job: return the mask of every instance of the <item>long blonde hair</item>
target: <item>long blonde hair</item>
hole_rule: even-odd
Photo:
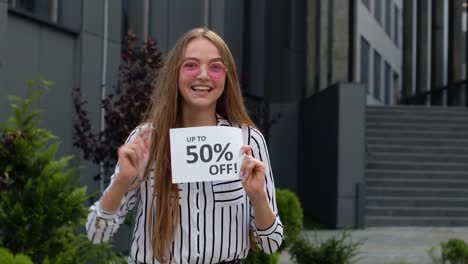
[[[154,256],[159,262],[164,263],[168,260],[164,254],[173,242],[179,218],[179,194],[177,184],[172,184],[169,132],[169,128],[174,128],[180,123],[181,111],[180,96],[178,86],[178,76],[186,48],[190,41],[196,38],[205,38],[216,46],[226,68],[226,79],[224,92],[218,100],[216,108],[217,113],[237,124],[254,125],[247,113],[242,97],[234,59],[229,49],[223,39],[211,30],[204,28],[196,28],[183,35],[177,42],[168,55],[166,62],[161,70],[151,98],[151,105],[148,111],[146,122],[152,125],[154,129],[152,134],[149,160],[155,162],[149,162],[145,169],[145,179],[147,179],[153,165],[155,181],[151,207],[154,215],[150,214],[151,217],[147,228],[153,231],[152,243]]]

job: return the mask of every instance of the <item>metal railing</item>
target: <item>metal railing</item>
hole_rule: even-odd
[[[414,95],[410,97],[403,98],[400,102],[400,104],[410,104],[425,105],[428,101],[430,105],[462,106],[468,107],[468,79],[464,80],[461,80],[445,86]],[[433,98],[438,98],[438,102],[435,104]],[[463,98],[452,96],[455,94],[462,96]],[[460,92],[460,90],[464,90],[464,93]]]

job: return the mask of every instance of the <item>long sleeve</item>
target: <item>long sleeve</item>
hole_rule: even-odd
[[[120,225],[123,223],[128,212],[132,209],[139,198],[139,188],[138,188],[126,193],[120,204],[119,209],[114,212],[107,212],[103,211],[99,201],[96,202],[90,207],[86,225],[87,237],[94,243],[101,243],[109,240],[115,233]],[[118,163],[111,178],[110,186],[113,184],[115,176],[119,173],[119,166]],[[130,135],[125,143],[130,142],[137,134],[138,129],[135,129]],[[110,188],[108,187],[104,192],[105,192]]]
[[[250,208],[251,220],[250,224],[257,244],[264,252],[270,254],[276,251],[281,246],[283,235],[283,226],[280,220],[276,203],[275,188],[273,176],[271,169],[270,160],[265,140],[262,134],[257,130],[253,128],[249,128],[249,140],[248,144],[252,147],[253,156],[263,162],[265,166],[265,184],[266,192],[270,206],[272,209],[276,217],[274,222],[269,228],[261,230],[255,226],[255,215],[252,205]]]

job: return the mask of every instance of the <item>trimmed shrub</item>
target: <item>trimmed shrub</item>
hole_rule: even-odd
[[[278,213],[283,224],[284,229],[283,236],[283,241],[281,246],[278,251],[271,255],[266,254],[257,247],[251,239],[253,247],[244,261],[244,263],[251,264],[274,264],[278,263],[280,252],[287,249],[298,237],[303,228],[303,211],[299,200],[296,194],[288,190],[276,188],[276,200],[278,209]]]
[[[350,264],[354,262],[358,254],[358,247],[362,245],[362,241],[354,242],[351,240],[349,232],[344,231],[337,237],[332,237],[322,242],[317,240],[312,244],[304,238],[295,240],[289,251],[291,257],[296,263],[311,264]]]
[[[296,194],[286,189],[282,189],[276,188],[276,198],[278,209],[279,215],[284,227],[284,235],[283,242],[280,248],[280,252],[289,247],[298,237],[303,229],[303,219],[304,219],[302,206],[298,197]]]
[[[450,239],[446,242],[442,242],[441,245],[441,252],[443,264],[444,263],[448,262],[447,261],[451,264],[468,264],[468,246],[463,239],[453,238],[451,239]]]
[[[116,263],[123,260],[114,254],[110,245],[106,244],[93,247],[90,241],[82,234],[77,231],[78,227],[83,226],[87,215],[87,209],[84,205],[87,198],[86,187],[78,187],[75,175],[76,168],[70,168],[68,163],[72,157],[68,156],[56,159],[56,153],[61,142],[50,131],[38,127],[41,110],[31,110],[31,104],[52,84],[46,80],[28,81],[29,89],[28,95],[25,99],[14,96],[9,97],[13,112],[6,124],[0,124],[0,244],[15,254],[21,253],[30,257],[34,263],[105,263],[112,262]]]

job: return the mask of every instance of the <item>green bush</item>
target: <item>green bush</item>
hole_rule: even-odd
[[[247,258],[244,259],[242,263],[249,264],[277,264],[279,260],[279,252],[276,252],[270,255],[265,253],[256,247],[255,249],[251,250],[248,255]]]
[[[0,263],[7,264],[33,264],[33,263],[29,257],[23,254],[21,254],[13,255],[10,250],[9,250],[5,248],[0,248]]]
[[[316,238],[313,244],[299,235],[303,230],[303,221],[304,219],[302,207],[296,194],[288,190],[282,189],[276,189],[276,199],[278,208],[278,212],[284,228],[282,245],[278,251],[271,255],[264,253],[254,245],[253,248],[243,263],[252,264],[274,264],[278,263],[279,255],[283,250],[287,250],[294,262],[300,264],[348,264],[353,263],[359,253],[358,248],[362,245],[362,241],[354,242],[351,240],[349,232],[343,231],[339,237],[332,237],[325,241],[318,241]]]
[[[279,255],[282,251],[287,250],[298,237],[302,230],[304,217],[301,204],[296,194],[288,190],[276,188],[276,204],[278,207],[278,213],[283,224],[283,241],[278,251],[271,255],[266,254],[257,247],[252,240],[253,248],[243,263],[252,264],[266,264],[264,263],[274,264],[278,263]]]
[[[304,219],[302,206],[298,197],[295,193],[285,189],[280,189],[276,188],[276,198],[278,209],[279,215],[284,227],[284,236],[282,244],[280,248],[280,252],[289,247],[298,237],[303,229],[303,219]]]
[[[354,262],[358,254],[358,248],[363,242],[354,242],[351,240],[349,232],[343,231],[339,237],[332,237],[325,241],[315,241],[315,243],[311,244],[305,238],[295,240],[289,251],[291,257],[296,263],[313,264],[349,264]]]
[[[278,263],[280,252],[288,248],[291,244],[299,235],[303,228],[303,211],[299,200],[296,194],[288,190],[276,188],[276,200],[278,209],[278,213],[282,222],[284,228],[283,233],[283,239],[282,244],[278,250],[278,251],[273,254],[269,255],[260,250],[254,243],[252,239],[251,242],[253,248],[243,263],[250,264],[274,264]]]
[[[468,264],[468,246],[464,240],[456,238],[452,238],[447,241],[440,243],[440,256],[436,255],[436,248],[432,247],[427,251],[431,259],[433,264],[447,264],[445,263],[454,264]]]
[[[29,81],[29,90],[28,95],[25,99],[14,96],[9,97],[13,113],[6,123],[0,125],[0,245],[7,248],[15,254],[21,253],[30,256],[34,263],[106,263],[110,261],[116,262],[121,261],[113,252],[109,245],[94,247],[84,235],[78,232],[77,228],[85,223],[87,214],[87,209],[84,204],[87,199],[86,187],[78,187],[74,176],[76,169],[68,166],[71,156],[56,159],[56,155],[60,142],[50,131],[39,128],[41,110],[31,110],[31,105],[52,83],[43,80]]]
[[[464,240],[455,238],[451,238],[453,239],[450,239],[446,242],[442,242],[441,245],[441,250],[442,260],[444,264],[447,260],[450,264],[468,264],[468,246],[465,242]]]

